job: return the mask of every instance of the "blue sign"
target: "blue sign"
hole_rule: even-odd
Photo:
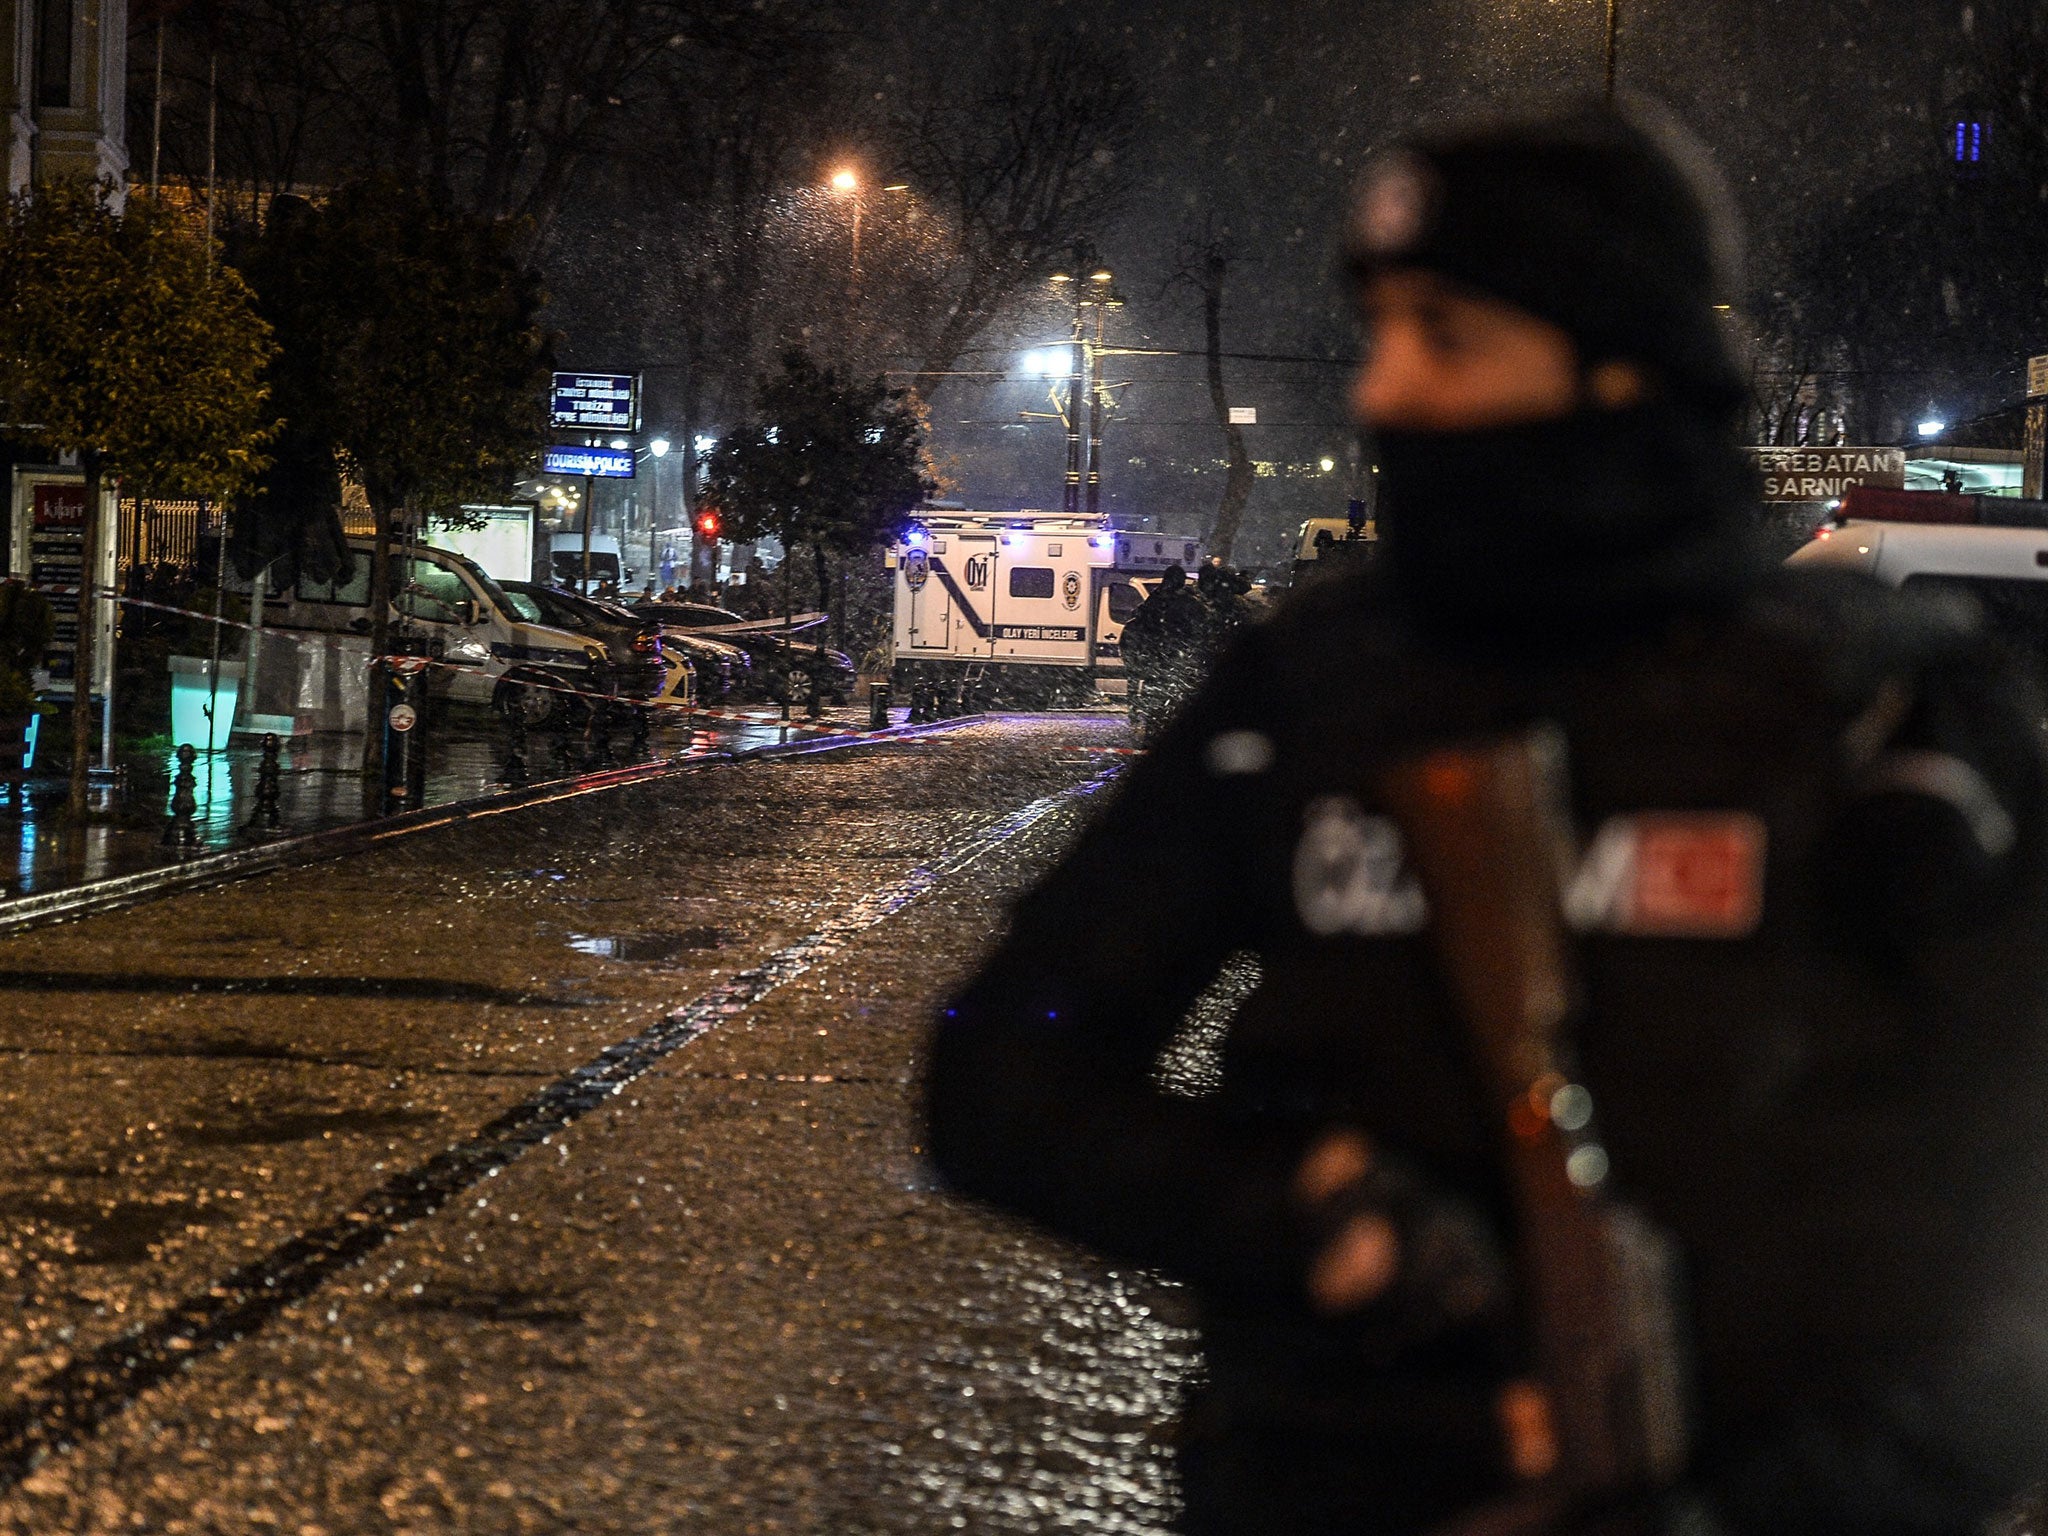
[[[542,473],[607,478],[635,478],[635,452],[629,448],[549,446],[543,449]]]
[[[639,424],[637,375],[592,375],[558,372],[553,375],[550,415],[550,425],[627,432],[636,431]]]

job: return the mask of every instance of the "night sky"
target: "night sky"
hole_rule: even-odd
[[[1373,152],[1416,124],[1600,89],[1605,12],[1600,0],[1302,0],[1266,6],[1121,0],[1121,4],[1030,8],[1030,17],[1060,16],[1133,60],[1145,83],[1149,121],[1129,214],[1100,241],[1129,301],[1112,326],[1126,345],[1200,348],[1200,313],[1159,290],[1178,232],[1206,217],[1234,237],[1241,255],[1226,297],[1226,350],[1341,358],[1353,344],[1332,262],[1347,192]],[[1720,158],[1751,227],[1752,282],[1767,292],[1805,228],[1843,201],[1940,155],[1936,119],[1945,101],[1968,87],[1964,9],[1899,0],[1769,3],[1757,0],[1621,0],[1620,83],[1674,108]],[[1109,505],[1171,527],[1201,527],[1212,513],[1221,473],[1192,477],[1187,468],[1221,456],[1197,357],[1120,360],[1129,390],[1106,452]],[[1325,453],[1346,461],[1341,367],[1234,361],[1227,367],[1232,400],[1260,410],[1251,453],[1280,470],[1259,480],[1250,511],[1251,557],[1263,559],[1301,516],[1342,514],[1347,476],[1302,472]],[[954,454],[967,500],[988,505],[1056,504],[1063,448],[1056,425],[1008,426],[1041,386],[963,382],[940,393],[934,414],[941,448]],[[1021,25],[1014,5],[913,8],[901,24],[919,42],[889,87],[915,89],[920,73]],[[1063,334],[1051,308],[1007,337],[986,337],[986,367],[1012,366],[1023,345]]]

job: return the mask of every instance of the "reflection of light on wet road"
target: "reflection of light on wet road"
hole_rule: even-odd
[[[46,891],[176,862],[180,852],[163,841],[177,765],[174,749],[129,758],[123,765],[125,784],[118,797],[96,785],[93,806],[103,820],[74,828],[63,819],[66,787],[62,780],[42,779],[29,785],[20,810],[18,850],[3,895]],[[773,722],[706,722],[658,729],[644,753],[633,753],[629,731],[614,732],[608,754],[593,753],[580,737],[538,731],[528,736],[524,760],[528,785],[603,767],[657,759],[684,760],[805,740],[808,734]],[[280,834],[287,836],[352,824],[366,818],[361,736],[335,733],[284,739],[280,745]],[[241,846],[255,814],[260,749],[240,739],[226,752],[198,755],[193,764],[197,853]],[[460,725],[438,729],[430,745],[424,806],[440,806],[505,789],[508,750],[501,730]]]
[[[1175,1293],[1154,1279],[1096,1272],[1030,1271],[1028,1260],[1015,1269],[979,1266],[986,1294],[957,1304],[971,1315],[951,1317],[945,1327],[955,1336],[975,1324],[999,1340],[1028,1332],[1038,1344],[1022,1359],[1007,1347],[964,1347],[892,1364],[925,1388],[917,1436],[884,1448],[892,1460],[884,1474],[904,1503],[929,1513],[925,1529],[1074,1530],[1107,1533],[1156,1533],[1167,1529],[1177,1504],[1170,1465],[1160,1440],[1178,1411],[1182,1388],[1196,1366],[1191,1332],[1166,1314]]]

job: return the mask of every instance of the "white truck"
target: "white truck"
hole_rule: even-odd
[[[931,509],[887,553],[894,589],[892,636],[895,686],[905,696],[920,681],[949,694],[970,686],[1030,704],[1125,692],[1119,645],[1122,629],[1169,565],[1179,565],[1193,577],[1204,555],[1196,537],[1114,530],[1105,519],[1040,512],[1004,513]]]

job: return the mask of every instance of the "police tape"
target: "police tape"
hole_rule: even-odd
[[[508,680],[503,673],[442,658],[406,654],[386,656],[383,661],[402,674],[432,669],[510,683],[514,687],[636,709],[683,711],[687,722],[698,717],[806,731],[814,734],[857,738],[882,734],[815,721],[786,718],[781,712],[719,710],[698,705],[692,700],[677,700],[660,697],[638,698],[588,689],[526,673]],[[121,595],[103,587],[99,593],[122,605],[174,615],[245,632],[270,635],[292,644],[355,648],[365,636],[279,629],[158,602]]]
[[[523,673],[508,682],[510,686],[634,709],[683,711],[685,724],[705,719],[800,731],[819,736],[851,740],[892,738],[900,728],[867,729],[791,717],[783,710],[751,711],[726,710],[698,705],[694,701],[634,697],[596,691]],[[293,644],[354,646],[365,636],[288,630],[220,617],[201,611],[125,596],[100,587],[99,591],[119,604],[161,612],[247,632],[272,635]],[[446,659],[405,654],[384,657],[387,664],[403,674],[433,669],[507,682],[503,674]],[[1109,755],[1141,755],[1142,749],[1087,746],[1078,750]]]

